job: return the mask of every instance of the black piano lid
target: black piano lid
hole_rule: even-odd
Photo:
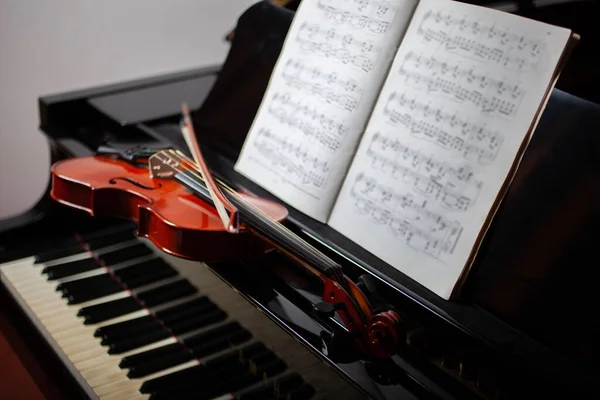
[[[510,315],[477,288],[484,287],[490,292],[495,288],[489,285],[489,272],[479,266],[473,271],[473,277],[469,282],[468,296],[460,302],[451,302],[443,300],[400,272],[365,251],[326,226],[315,221],[290,208],[291,227],[309,240],[316,242],[335,258],[342,260],[347,274],[354,279],[365,273],[375,276],[382,295],[402,312],[414,316],[431,329],[439,330],[444,336],[505,360],[512,367],[519,367],[543,381],[545,376],[568,385],[577,383],[586,388],[592,381],[588,374],[589,366],[581,367],[565,350],[551,341],[544,343],[536,332],[525,325],[527,317]],[[39,98],[40,128],[69,156],[90,155],[103,139],[110,138],[112,145],[126,147],[132,143],[154,146],[167,142],[183,145],[177,127],[181,97],[173,87],[184,88],[186,83],[195,84],[208,76],[210,80],[220,70],[217,66],[152,78]],[[233,171],[234,160],[208,147],[205,152],[208,163],[218,176],[237,187],[242,187],[263,197],[275,199],[272,195]],[[138,105],[134,105],[130,114],[128,105],[136,102],[136,96],[140,103],[153,103],[147,109],[155,110],[153,115],[140,115]],[[189,104],[200,104],[205,93],[198,93],[197,99],[192,92],[183,92]],[[580,304],[581,308],[589,310],[589,319],[594,317],[594,304]],[[153,91],[157,96],[142,97],[148,90]],[[487,247],[497,250],[488,240]],[[494,238],[493,230],[489,237]]]

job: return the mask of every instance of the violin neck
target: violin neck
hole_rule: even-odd
[[[222,187],[223,193],[238,210],[238,214],[244,222],[247,225],[264,237],[274,243],[301,260],[306,262],[321,273],[330,278],[335,279],[343,275],[342,269],[340,265],[325,255],[309,243],[295,234],[283,225],[267,216],[229,188]],[[175,179],[209,204],[214,204],[204,181],[193,171],[186,170],[173,175]]]

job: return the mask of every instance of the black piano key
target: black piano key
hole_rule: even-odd
[[[69,305],[79,304],[120,292],[124,290],[122,286],[116,281],[112,281],[112,283],[104,285],[100,287],[91,288],[85,291],[78,291],[74,293],[70,293],[66,296],[67,302]]]
[[[237,326],[233,323],[226,327],[220,327],[195,336],[184,341],[185,344],[196,357],[201,357],[215,353],[241,343],[248,341],[252,336],[250,332],[238,325]]]
[[[151,392],[150,399],[185,399],[208,400],[213,399],[224,394],[236,391],[252,385],[261,380],[248,371],[240,370],[230,372],[227,376],[221,376],[217,379],[216,377],[197,377],[191,376],[189,381],[180,381],[179,385],[167,388],[161,388]]]
[[[78,311],[77,316],[84,317],[84,324],[86,325],[98,323],[143,309],[143,307],[132,297],[123,298],[82,308]]]
[[[78,316],[83,316],[92,323],[100,322],[141,309],[142,305],[133,298],[126,298],[100,304],[83,308],[78,312]],[[136,294],[136,296],[145,306],[152,307],[196,293],[197,289],[191,285],[185,280],[181,280]]]
[[[94,236],[92,235],[88,236],[82,235],[83,240],[91,250],[95,250],[114,245],[128,241],[136,238],[135,231],[128,227],[127,229],[109,233],[102,234],[102,236]]]
[[[98,257],[108,266],[116,264],[124,261],[151,254],[153,254],[152,250],[148,246],[143,243],[138,243],[138,244],[102,254]]]
[[[133,276],[142,275],[152,271],[159,270],[171,270],[175,271],[166,261],[159,257],[158,257],[145,261],[139,262],[131,265],[125,268],[115,271],[115,274],[117,274],[125,279]]]
[[[70,292],[83,291],[87,290],[91,288],[99,287],[105,285],[114,283],[114,279],[110,276],[111,275],[107,273],[103,274],[85,278],[61,283],[57,285],[56,290],[61,291],[65,294],[67,294]]]
[[[265,350],[265,346],[261,343],[255,343],[244,347],[240,350],[231,351],[205,363],[143,382],[139,392],[146,394],[154,393],[157,394],[161,392],[167,393],[178,388],[188,387],[193,384],[220,380],[227,376],[245,373],[247,368],[240,358],[251,358],[253,354],[259,353]]]
[[[130,378],[140,378],[187,362],[193,359],[193,357],[188,351],[183,348],[176,351],[173,351],[169,354],[159,358],[131,367],[127,375]]]
[[[69,239],[62,245],[52,250],[39,254],[34,257],[34,264],[42,263],[77,254],[88,250],[83,247],[84,243],[90,251],[113,245],[133,239],[135,236],[134,231],[128,228],[127,229],[114,232],[106,232],[102,233],[102,236],[86,240],[83,236],[84,242],[79,244],[75,238]]]
[[[143,394],[157,393],[157,392],[162,390],[166,391],[179,387],[183,387],[187,383],[200,380],[206,380],[209,376],[206,367],[201,364],[196,366],[177,371],[171,374],[165,375],[149,380],[143,382],[139,390]]]
[[[152,271],[145,274],[142,274],[130,277],[126,279],[121,279],[122,283],[129,289],[136,289],[142,286],[148,285],[163,280],[174,277],[178,274],[175,270],[162,269],[160,270]]]
[[[207,312],[189,317],[189,319],[180,320],[174,323],[167,325],[171,332],[176,335],[181,335],[188,332],[205,327],[205,326],[225,320],[227,317],[226,313],[218,309],[207,311]]]
[[[115,271],[114,273],[125,286],[132,289],[178,275],[176,271],[160,258],[157,258],[152,260],[147,261]]]
[[[136,237],[135,233],[137,229],[136,224],[131,222],[122,223],[116,224],[111,223],[110,227],[101,229],[95,229],[91,231],[87,232],[80,232],[81,240],[86,243],[95,240],[119,235],[124,234],[132,238]]]
[[[236,333],[246,331],[237,321],[232,321],[216,327],[212,329],[202,332],[190,337],[186,338],[183,342],[189,347],[193,347],[197,345],[201,345],[206,343],[216,338],[224,337],[228,337]]]
[[[42,271],[42,273],[46,274],[49,281],[64,278],[84,272],[86,272],[97,269],[103,267],[93,258],[88,258],[80,260],[54,265],[55,266],[45,267]]]
[[[158,323],[155,318],[151,314],[146,316],[128,320],[129,321],[124,321],[113,324],[102,326],[94,331],[94,337],[102,337],[119,332],[128,331],[134,332],[136,328],[139,329],[143,329],[154,324]]]
[[[217,309],[218,307],[211,301],[206,296],[202,296],[166,309],[156,312],[155,314],[157,318],[165,322],[167,325],[178,320],[186,317],[192,314],[199,313],[212,309]]]
[[[48,280],[60,279],[77,274],[90,271],[102,267],[101,263],[99,263],[93,258],[79,260],[43,268],[42,273],[47,274]],[[150,254],[152,250],[142,243],[117,250],[115,250],[99,256],[99,259],[103,261],[108,266],[124,261],[138,257],[142,255]]]
[[[129,368],[145,364],[157,359],[159,359],[168,355],[186,349],[181,343],[174,343],[168,345],[153,349],[140,353],[134,354],[123,358],[119,364],[119,368]]]
[[[56,260],[61,258],[70,256],[78,254],[87,251],[79,244],[77,244],[74,238],[69,244],[65,243],[65,247],[61,246],[59,247],[34,256],[34,264],[45,263],[49,261]]]
[[[156,329],[154,330],[147,330],[135,336],[124,338],[111,343],[108,346],[108,354],[119,354],[154,343],[172,336],[170,332],[164,329]]]
[[[182,309],[191,309],[192,311],[203,312],[215,307],[206,297],[200,297],[166,309],[156,313],[156,317],[150,315],[101,327],[96,330],[94,334],[95,337],[101,337],[106,340],[103,344],[107,344],[125,337],[129,337],[145,330],[156,327],[161,325],[158,320],[164,321],[167,326],[169,322],[173,322],[179,320]],[[187,318],[184,314],[182,318]]]
[[[129,327],[107,333],[102,336],[102,340],[100,344],[103,346],[107,346],[112,343],[116,343],[121,340],[125,340],[132,337],[144,334],[144,333],[164,329],[163,325],[152,316],[151,315],[148,317],[152,318],[152,321],[143,321],[135,325],[130,325]]]
[[[167,325],[168,331],[164,329],[140,332],[136,335],[118,339],[113,341],[108,340],[102,342],[109,346],[108,354],[120,354],[127,351],[147,345],[166,338],[173,334],[180,335],[226,319],[226,314],[221,310],[214,308],[209,309],[205,312],[183,319],[179,319]]]
[[[183,279],[152,289],[138,293],[137,296],[147,307],[151,307],[160,304],[197,293],[198,291],[196,287],[191,284],[185,279]]]

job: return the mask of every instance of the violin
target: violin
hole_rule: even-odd
[[[103,154],[60,161],[51,166],[51,197],[62,204],[82,210],[94,216],[114,216],[134,220],[138,226],[138,235],[147,238],[163,251],[179,257],[206,262],[258,258],[274,248],[287,255],[298,264],[319,278],[323,285],[322,301],[334,312],[338,314],[362,358],[387,358],[397,350],[399,338],[400,316],[391,310],[375,314],[366,296],[354,282],[344,275],[342,266],[290,230],[282,223],[288,217],[287,209],[280,204],[232,189],[224,183],[213,179],[202,157],[197,143],[192,143],[197,162],[177,150],[165,149],[135,158],[124,159],[117,154]]]

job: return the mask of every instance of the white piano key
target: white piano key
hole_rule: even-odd
[[[128,378],[113,382],[103,385],[94,388],[95,393],[102,398],[102,396],[106,396],[113,393],[127,391],[134,393],[140,394],[139,391],[141,384],[138,380],[133,380]]]
[[[81,308],[131,296],[131,292],[124,291],[76,305],[69,305],[56,288],[58,284],[106,273],[106,269],[101,267],[75,275],[51,281],[41,271],[47,266],[91,257],[87,252],[34,266],[31,257],[0,266],[0,278],[4,282],[9,282],[11,292],[58,353],[72,373],[91,397],[112,400],[125,399],[138,400],[150,398],[139,393],[139,388],[146,381],[198,365],[199,361],[192,360],[141,378],[131,379],[127,377],[128,369],[122,369],[118,366],[124,357],[175,343],[177,339],[172,337],[117,355],[108,354],[108,347],[100,345],[101,339],[92,336],[99,327],[149,315],[149,311],[145,309],[96,324],[84,325],[84,319],[76,316]],[[160,286],[185,277],[199,289],[199,293],[154,307],[154,311],[162,310],[189,301],[204,294],[228,314],[228,321],[234,320],[253,333],[254,339],[262,342],[277,353],[292,369],[299,368],[311,376],[309,382],[332,380],[328,367],[317,373],[311,371],[312,359],[303,353],[296,353],[299,344],[278,328],[272,329],[272,323],[259,311],[248,304],[246,300],[215,275],[210,272],[204,264],[183,260],[169,256],[154,248],[156,253],[113,265],[111,269],[120,269],[160,255],[181,274],[137,289],[133,293]],[[221,321],[181,336],[188,337],[200,332],[211,329],[225,322]],[[207,360],[220,356],[225,350],[203,358]],[[230,400],[225,394],[218,400]],[[137,238],[129,244],[139,243]]]
[[[140,400],[147,399],[151,396],[145,395],[143,395],[138,392],[126,390],[125,391],[114,393],[99,398],[102,400]]]
[[[95,388],[127,377],[126,371],[121,370],[117,372],[112,373],[104,374],[104,371],[100,371],[98,375],[87,376],[89,378],[85,378],[90,387],[93,389]]]
[[[82,370],[82,376],[87,379],[91,380],[96,377],[101,377],[109,375],[119,374],[126,377],[127,373],[127,370],[122,369],[117,366],[119,365],[113,364],[104,364],[106,365],[101,365],[93,368],[87,369]]]

